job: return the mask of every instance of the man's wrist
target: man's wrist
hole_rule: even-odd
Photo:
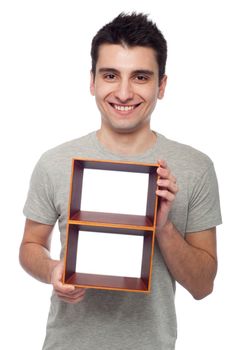
[[[159,238],[165,235],[166,237],[171,234],[172,234],[174,227],[173,223],[169,220],[167,220],[167,221],[163,226],[162,228],[157,228],[156,231],[156,236],[159,240]]]
[[[60,261],[56,260],[49,259],[49,264],[48,273],[47,282],[48,284],[52,284],[52,275],[54,268],[58,265]]]

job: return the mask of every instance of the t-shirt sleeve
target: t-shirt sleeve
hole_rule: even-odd
[[[43,155],[36,165],[33,172],[31,177],[29,189],[26,201],[23,211],[24,215],[29,219],[34,221],[46,224],[53,225],[55,224],[58,217],[58,214],[55,208],[54,203],[54,192],[52,182],[46,169],[46,165],[43,161]]]
[[[188,217],[186,229],[186,233],[191,232],[195,232],[205,230],[218,225],[222,223],[219,196],[219,192],[217,179],[213,163],[211,163],[205,172],[198,179],[194,187],[190,197],[189,206]]]

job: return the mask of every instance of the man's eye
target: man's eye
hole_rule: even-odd
[[[104,77],[106,80],[113,80],[117,77],[113,74],[105,74]]]
[[[136,75],[136,80],[141,81],[147,81],[148,79],[148,77],[143,75],[138,75],[137,77]]]

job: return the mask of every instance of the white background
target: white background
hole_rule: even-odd
[[[143,173],[139,173],[93,169],[84,169],[84,173],[82,186],[81,205],[81,210],[86,211],[96,211],[110,213],[116,213],[138,215],[146,215],[147,195],[148,188],[149,174]],[[135,189],[135,185],[136,183],[136,192]]]
[[[95,274],[128,277],[141,277],[141,269],[143,250],[143,237],[130,234],[128,235],[123,234],[123,235],[108,233],[85,231],[79,231],[78,238],[78,242],[76,268],[76,272]]]
[[[40,350],[44,338],[51,286],[40,283],[27,275],[18,265],[18,250],[23,231],[24,221],[22,210],[25,201],[32,169],[42,152],[65,141],[81,136],[100,127],[100,119],[93,97],[89,95],[90,42],[98,29],[122,11],[140,11],[151,14],[166,37],[169,49],[167,69],[168,83],[165,99],[159,103],[152,119],[152,128],[171,138],[191,145],[208,154],[214,161],[220,186],[221,204],[224,224],[218,228],[218,247],[219,267],[213,294],[201,301],[196,301],[181,287],[177,288],[176,303],[179,327],[178,332],[177,350],[215,350],[232,348],[231,333],[232,292],[231,281],[231,191],[231,110],[231,20],[230,1],[197,0],[193,1],[177,0],[139,0],[95,1],[43,1],[23,0],[19,1],[3,0],[0,4],[0,105],[1,126],[0,130],[1,152],[1,266],[1,344],[5,344],[3,349],[13,349],[17,343],[17,349]],[[58,232],[56,229],[53,245],[53,256],[58,257]]]

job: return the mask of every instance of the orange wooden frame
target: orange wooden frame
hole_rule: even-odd
[[[157,183],[157,169],[160,164],[143,163],[139,163],[120,161],[102,160],[85,158],[74,158],[72,161],[72,169],[70,185],[70,192],[68,210],[68,217],[66,234],[65,265],[63,279],[63,283],[68,284],[72,284],[78,287],[126,291],[131,292],[149,292],[151,288],[152,265],[154,250],[156,219],[158,200],[156,193]],[[149,174],[147,198],[146,215],[134,215],[110,213],[83,211],[81,209],[81,200],[83,176],[85,168],[92,169],[111,170],[142,173]],[[143,252],[140,278],[111,276],[80,273],[76,271],[76,258],[78,251],[78,238],[80,229],[82,231],[101,232],[119,234],[127,234],[143,236]]]

